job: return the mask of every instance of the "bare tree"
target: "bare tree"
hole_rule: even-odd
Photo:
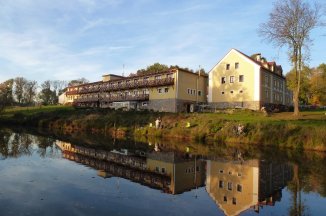
[[[309,45],[311,45],[310,33],[319,23],[321,15],[318,4],[311,5],[303,0],[278,0],[274,5],[274,10],[269,14],[269,19],[266,23],[262,23],[259,28],[259,34],[271,42],[278,47],[288,47],[290,60],[293,65],[295,73],[296,88],[295,88],[293,93],[294,115],[299,116],[299,97],[301,78],[301,72],[304,64],[304,60],[309,56]]]
[[[28,81],[25,86],[24,93],[24,101],[25,103],[30,105],[33,104],[35,96],[36,96],[37,92],[37,82],[35,81]]]
[[[61,93],[63,89],[67,87],[68,83],[67,81],[61,80],[53,80],[55,81],[51,81],[51,85],[54,91],[56,92],[57,96]]]
[[[25,78],[21,77],[16,77],[14,80],[14,93],[15,97],[17,100],[18,104],[21,104],[22,103],[24,94],[25,86],[26,85],[28,81]]]

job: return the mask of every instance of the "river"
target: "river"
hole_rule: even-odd
[[[263,149],[253,146],[243,146],[207,145],[183,141],[159,140],[116,140],[109,137],[74,135],[62,135],[3,128],[0,132],[0,215],[158,215],[305,215],[326,215],[326,157],[325,153],[303,152],[275,149]]]

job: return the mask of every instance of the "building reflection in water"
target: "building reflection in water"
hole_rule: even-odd
[[[203,156],[199,157],[185,153],[171,151],[167,152],[159,151],[155,147],[153,151],[147,152],[130,152],[126,149],[107,151],[99,150],[70,144],[65,142],[57,141],[57,146],[61,149],[64,158],[86,165],[98,170],[98,175],[104,178],[108,178],[112,176],[120,177],[172,194],[179,194],[196,188],[205,186],[206,180],[206,191],[225,215],[237,215],[246,210],[251,208],[258,212],[261,206],[266,205],[274,205],[275,201],[280,201],[282,195],[281,191],[293,177],[293,166],[289,164],[254,160],[245,161],[241,160],[210,159]]]
[[[219,208],[227,215],[237,215],[246,210],[252,208],[257,212],[259,212],[259,208],[264,205],[274,205],[276,201],[280,201],[282,195],[281,191],[293,177],[293,169],[292,165],[261,161],[257,160],[241,161],[237,160],[233,161],[213,160],[207,160],[207,172],[206,189],[211,198],[215,201]]]
[[[127,149],[107,151],[99,150],[75,145],[57,140],[56,144],[61,149],[64,158],[89,166],[98,170],[98,175],[105,178],[113,176],[121,177],[153,188],[159,189],[166,193],[177,194],[199,187],[204,186],[206,176],[205,175],[205,160],[195,158],[184,153],[152,151],[154,152],[142,152],[130,153]]]

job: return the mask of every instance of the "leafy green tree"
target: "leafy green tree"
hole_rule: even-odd
[[[137,75],[144,75],[150,73],[156,73],[168,70],[170,68],[166,65],[158,63],[154,63],[153,65],[147,66],[147,68],[145,69],[141,69],[137,71]]]
[[[89,83],[89,81],[88,80],[84,78],[79,78],[81,79],[71,80],[68,84],[69,87],[73,86],[77,86],[83,84]]]
[[[305,66],[304,66],[301,73],[301,77],[300,84],[301,88],[299,96],[299,100],[300,104],[308,104],[312,95],[310,91],[310,78],[312,71],[309,67]],[[295,70],[293,69],[288,73],[286,74],[287,86],[290,90],[294,91],[297,87],[297,83]]]
[[[313,68],[310,80],[310,91],[312,96],[311,99],[311,103],[314,104],[322,105],[326,105],[326,64],[322,63],[324,64],[320,64],[317,68]]]
[[[13,90],[14,80],[12,79],[10,79],[2,83],[0,83],[0,112],[7,106],[8,106],[12,105],[14,101],[13,96]]]
[[[56,91],[51,89],[51,81],[47,80],[41,84],[41,91],[39,95],[39,97],[44,105],[48,105],[55,104],[57,103],[58,99],[56,92]]]

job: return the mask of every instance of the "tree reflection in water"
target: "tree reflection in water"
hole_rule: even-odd
[[[271,182],[264,176],[272,166],[276,168],[275,176],[279,173],[277,169],[291,169],[289,181],[277,187],[287,187],[291,195],[291,201],[288,210],[288,215],[302,215],[311,214],[311,208],[302,197],[302,193],[318,193],[321,197],[326,197],[326,162],[324,153],[305,152],[248,146],[209,144],[202,144],[187,142],[144,139],[140,141],[117,140],[113,143],[111,137],[95,137],[77,134],[77,135],[44,134],[32,135],[27,133],[15,132],[4,128],[0,132],[0,157],[3,161],[8,158],[15,158],[37,154],[42,158],[62,157],[61,155],[71,160],[77,161],[98,170],[98,175],[103,177],[118,176],[173,194],[178,194],[190,190],[194,190],[205,185],[204,177],[210,177],[214,189],[209,189],[212,193],[218,186],[220,177],[216,177],[217,183],[213,181],[212,174],[207,173],[207,164],[218,167],[229,166],[230,174],[223,176],[227,188],[228,176],[240,169],[249,170],[240,174],[244,177],[252,168],[258,167],[260,171],[258,182],[261,188]],[[269,202],[266,196],[272,196],[272,202],[281,200],[281,195],[273,194],[276,190],[259,196],[257,200],[253,202],[254,206],[264,205]],[[71,147],[61,151],[58,146],[58,138]],[[220,207],[229,208],[223,204],[223,196],[220,200],[215,194],[214,198]],[[232,200],[235,204],[239,204],[241,197]],[[180,168],[177,175],[171,167]],[[241,185],[237,190],[246,190]],[[236,182],[236,176],[231,178]],[[79,152],[75,149],[84,149]],[[105,157],[111,157],[110,161]]]

